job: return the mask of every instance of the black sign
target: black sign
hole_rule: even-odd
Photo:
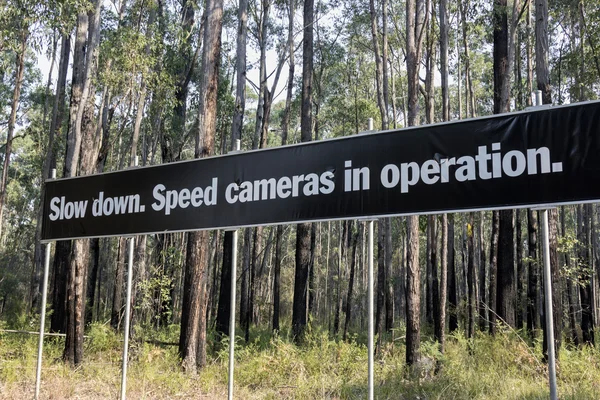
[[[579,104],[336,139],[122,171],[76,178],[47,181],[42,239],[49,240],[275,224],[279,223],[486,209],[594,201],[600,199],[600,101]]]

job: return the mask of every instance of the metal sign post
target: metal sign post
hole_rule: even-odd
[[[235,341],[235,306],[236,302],[237,260],[238,234],[237,228],[236,230],[232,230],[232,244],[231,273],[231,283],[230,306],[229,337],[229,360],[228,383],[228,400],[233,400],[234,376],[234,363]],[[239,152],[241,140],[237,139],[235,141],[235,147],[233,152]]]
[[[38,345],[38,352],[36,372],[36,379],[35,394],[34,398],[38,400],[41,384],[41,378],[42,356],[46,314],[47,294],[49,271],[49,265],[51,253],[51,246],[52,242],[48,242],[45,249],[44,270],[42,292],[42,300],[40,316],[40,327]],[[51,173],[51,179],[56,179],[56,169],[53,169]]]
[[[124,340],[123,351],[122,370],[121,391],[121,395],[120,399],[122,400],[126,399],[126,385],[128,361],[128,349],[130,329],[130,314],[131,300],[133,265],[134,249],[135,237],[131,236],[129,239],[127,283],[126,296],[125,313]]]
[[[236,229],[232,233],[232,248],[231,271],[231,291],[230,304],[229,343],[229,364],[228,387],[228,400],[233,400],[234,373],[234,362],[235,340],[235,314],[236,292],[236,279],[237,255],[238,233]]]
[[[368,382],[368,399],[373,400],[374,396],[374,350],[373,346],[374,340],[374,284],[373,261],[374,254],[373,249],[373,238],[374,234],[373,219],[368,222],[368,298],[369,296],[368,305]]]
[[[374,256],[374,228],[373,219],[367,221],[368,223],[368,400],[374,400],[374,270],[373,262]],[[373,118],[368,118],[368,130],[373,132]]]
[[[548,218],[548,209],[541,210],[543,244],[542,242],[544,273],[544,284],[545,302],[546,326],[548,349],[549,383],[550,387],[550,400],[557,400],[556,363],[555,354],[553,324],[552,286],[551,279],[550,256]]]
[[[542,234],[543,268],[544,289],[545,301],[545,309],[546,329],[548,348],[548,370],[549,374],[550,400],[557,400],[556,363],[556,359],[554,343],[554,335],[552,286],[552,282],[550,260],[549,232],[548,213],[548,209],[540,209]],[[536,103],[536,107],[543,107],[542,94],[542,90],[536,90],[535,95]]]
[[[124,334],[124,341],[123,350],[122,369],[121,392],[120,400],[126,399],[126,385],[128,361],[128,349],[130,330],[130,317],[131,307],[133,264],[135,239],[135,235],[129,238],[128,259],[127,281],[126,292],[125,317]],[[136,155],[134,166],[138,166],[138,158]]]

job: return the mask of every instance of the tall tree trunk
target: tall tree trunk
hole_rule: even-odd
[[[56,91],[52,113],[49,135],[47,152],[44,161],[42,173],[44,179],[48,177],[52,169],[56,167],[56,156],[55,136],[59,136],[61,131],[64,112],[66,79],[69,64],[70,50],[70,35],[63,35],[61,41],[61,51],[58,74]],[[65,301],[66,289],[66,270],[63,268],[57,269],[56,265],[64,261],[64,257],[60,262],[56,257],[61,253],[58,247],[63,248],[71,242],[65,241],[61,241],[56,243],[53,267],[52,300],[51,298],[52,309],[50,330],[56,332],[64,332]],[[36,235],[39,231],[36,241],[36,244],[41,237],[41,228],[43,212],[43,205],[40,201],[38,216]],[[35,263],[40,265],[35,268],[41,270],[42,259],[41,246],[35,258]],[[45,194],[45,184],[42,184],[40,198],[44,198]],[[56,283],[60,283],[57,288]]]
[[[432,251],[431,255],[432,277],[432,288],[433,310],[433,317],[434,335],[436,340],[440,341],[440,332],[442,332],[441,324],[440,293],[440,280],[438,272],[437,252],[438,244],[438,236],[439,232],[437,226],[437,216],[433,216],[432,221]]]
[[[371,34],[375,54],[376,68],[377,100],[382,122],[382,130],[387,130],[389,126],[389,121],[387,108],[388,102],[387,50],[387,22],[384,17],[384,25],[383,40],[384,42],[383,55],[379,39],[378,24],[378,15],[374,0],[370,0],[369,4],[371,27]],[[384,320],[386,301],[387,284],[386,273],[386,254],[392,250],[386,246],[387,242],[386,237],[389,223],[389,219],[380,219],[378,231],[378,258],[376,310],[375,333],[380,338],[384,328],[383,324]],[[382,1],[382,10],[387,16],[387,0]],[[378,344],[377,349],[379,349],[381,340],[378,340]]]
[[[466,115],[472,118],[476,116],[475,107],[474,91],[471,77],[470,58],[470,49],[468,43],[468,29],[466,17],[470,7],[469,0],[460,0],[460,11],[462,30],[462,42],[464,51],[465,69],[465,79]]]
[[[455,238],[454,231],[454,214],[450,214],[448,220],[448,275],[449,273],[448,282],[448,291],[449,327],[449,331],[454,333],[458,328],[458,312],[457,308],[458,304],[457,293],[456,270],[455,265],[455,253],[454,242]]]
[[[121,321],[121,313],[123,305],[123,294],[124,272],[124,264],[126,261],[127,248],[126,238],[119,238],[118,245],[118,254],[117,261],[115,265],[115,276],[113,288],[111,319],[110,322],[111,327],[116,330],[119,328]]]
[[[475,245],[474,238],[474,220],[473,213],[469,213],[467,233],[468,257],[468,270],[467,274],[468,290],[468,315],[467,338],[473,338],[475,333],[477,296],[476,283],[476,272],[475,253],[474,249]]]
[[[408,245],[407,254],[407,290],[406,294],[407,310],[406,353],[406,362],[409,367],[420,360],[420,277],[419,254],[419,236],[418,217],[407,217],[407,224]]]
[[[534,331],[540,327],[539,318],[539,314],[537,308],[537,298],[540,266],[537,255],[537,234],[538,226],[537,211],[530,209],[527,210],[528,220],[528,272],[527,295],[527,330],[532,338],[534,334]]]
[[[292,324],[292,332],[295,342],[299,344],[303,341],[307,323],[307,307],[308,271],[310,263],[310,223],[297,224],[296,257],[293,303]],[[313,119],[312,112],[313,55],[314,0],[305,0],[304,5],[303,28],[303,58],[301,112],[301,142],[308,142],[312,140]]]
[[[536,37],[535,46],[536,68],[537,88],[542,91],[543,104],[551,104],[552,102],[550,83],[550,76],[548,66],[548,57],[549,53],[548,38],[548,0],[536,0],[535,17],[535,29]]]
[[[409,367],[420,360],[420,279],[419,256],[419,224],[417,216],[408,216],[407,221],[408,246],[407,253],[407,323],[406,346],[406,362]],[[423,32],[425,24],[425,5],[423,0],[406,0],[406,24],[407,30],[406,41],[407,55],[406,53],[408,84],[408,126],[418,125],[418,98],[419,68],[421,56]]]
[[[536,63],[536,77],[538,89],[542,91],[543,104],[551,104],[552,100],[548,62],[548,5],[547,0],[536,0],[535,19],[536,41],[535,45]],[[562,322],[562,316],[561,283],[558,262],[557,245],[558,247],[557,228],[557,219],[558,213],[556,209],[552,209],[548,211],[550,255],[550,263],[552,278],[553,306],[554,321],[554,332],[556,353],[557,355],[561,344]],[[543,347],[545,355],[547,350],[546,335],[544,335]],[[542,321],[544,329],[547,329],[543,320]]]
[[[289,0],[288,10],[289,14],[288,33],[288,61],[289,65],[287,91],[284,112],[282,119],[282,146],[287,145],[287,140],[290,122],[290,115],[293,91],[295,66],[294,57],[294,38],[293,34],[294,30],[295,0]],[[279,331],[280,327],[280,290],[281,280],[280,276],[282,257],[282,245],[284,228],[281,225],[277,227],[276,236],[276,253],[274,269],[273,298],[273,331]]]
[[[479,269],[479,280],[478,284],[479,294],[478,306],[479,320],[479,328],[481,332],[485,332],[487,329],[487,325],[489,318],[486,306],[486,295],[487,291],[486,280],[486,257],[484,235],[484,226],[485,212],[480,212],[478,235],[479,259],[480,264]]]
[[[65,177],[75,176],[79,166],[79,175],[86,175],[92,173],[95,165],[95,128],[93,124],[93,103],[88,101],[93,90],[92,74],[93,66],[97,57],[97,48],[99,40],[100,22],[100,1],[96,0],[92,11],[88,13],[82,12],[78,16],[76,40],[73,63],[78,65],[73,70],[69,136],[67,142],[67,157],[65,161]],[[79,365],[83,357],[83,339],[86,278],[89,253],[89,239],[73,241],[69,263],[67,280],[66,337],[63,358],[72,365]]]
[[[578,254],[579,264],[578,268],[579,282],[579,288],[581,303],[581,327],[583,343],[594,346],[594,326],[593,315],[592,278],[591,273],[593,265],[589,245],[591,233],[590,224],[591,205],[587,204],[578,206]]]
[[[184,370],[194,373],[198,367],[203,367],[206,363],[206,331],[207,327],[206,314],[207,299],[206,292],[206,272],[208,255],[209,233],[205,231],[189,233],[186,256],[181,327],[179,343],[179,352]],[[214,143],[216,126],[217,97],[219,68],[221,49],[221,39],[223,12],[223,0],[207,0],[206,7],[206,26],[204,32],[201,68],[202,73],[199,87],[198,128],[196,135],[195,150],[195,158],[201,158],[211,156],[214,151]]]
[[[347,243],[349,235],[348,231],[349,221],[344,221],[339,224],[338,253],[337,288],[336,307],[333,331],[335,337],[339,333],[341,314],[343,301],[342,288],[342,283],[344,280],[344,274],[345,264],[347,264]]]
[[[523,250],[521,210],[516,210],[516,254],[517,276],[517,302],[516,313],[517,311],[516,319],[517,329],[522,329],[523,325],[526,320],[526,313],[527,291],[526,284],[527,272],[523,260]]]
[[[489,290],[489,296],[488,303],[490,320],[489,325],[490,333],[495,334],[496,330],[497,308],[496,304],[497,300],[498,256],[499,250],[499,231],[500,211],[492,211],[492,221],[490,245],[490,267]]]
[[[513,224],[514,210],[502,210],[499,214],[499,238],[496,281],[496,312],[499,319],[511,327],[515,327],[515,312],[514,301],[515,297],[514,256],[514,249]],[[509,111],[508,106],[508,99],[505,92],[506,82],[509,78],[508,39],[508,21],[507,0],[494,0],[493,15],[493,53],[494,75],[494,113],[497,114]]]
[[[507,0],[494,0],[493,17],[493,50],[494,90],[494,114],[509,112],[509,107],[507,93],[505,92],[506,82],[509,78],[509,70],[510,66],[508,56],[508,38],[509,34],[508,29],[508,23]]]
[[[449,41],[448,34],[449,26],[448,15],[447,0],[439,0],[439,18],[440,24],[439,28],[440,32],[440,65],[441,81],[442,103],[442,117],[443,121],[450,121],[449,90],[449,78],[448,55],[448,45]]]
[[[425,316],[427,325],[433,325],[434,321],[433,308],[433,281],[432,262],[434,255],[433,247],[434,245],[434,230],[433,215],[427,216],[426,241],[426,255],[425,296],[426,303],[425,306]]]
[[[532,13],[532,1],[527,1],[527,6],[526,35],[525,33],[526,40],[527,75],[526,85],[527,91],[526,102],[526,106],[532,106],[533,76],[533,69],[532,40],[533,34],[531,25]]]
[[[515,327],[516,323],[515,319],[516,281],[514,265],[514,210],[500,210],[499,229],[498,261],[497,272],[496,312],[499,319],[504,323],[511,327]]]
[[[442,214],[441,255],[439,288],[438,305],[437,304],[438,311],[437,316],[438,320],[436,323],[436,331],[434,332],[435,338],[439,343],[439,348],[441,353],[444,353],[445,349],[445,335],[446,313],[446,301],[447,291],[449,250],[451,246],[448,246],[448,218],[447,214]]]
[[[349,328],[351,323],[352,317],[352,302],[355,279],[356,259],[356,254],[357,244],[361,238],[359,237],[362,232],[359,225],[356,234],[352,235],[352,254],[350,262],[350,271],[347,296],[346,303],[346,316],[343,335],[343,340],[346,340]]]
[[[248,319],[249,289],[249,283],[251,247],[251,234],[252,230],[249,228],[244,229],[242,259],[242,267],[240,277],[241,282],[240,287],[240,308],[239,317],[240,325],[245,331],[249,331],[246,327],[249,322]],[[249,336],[244,339],[249,342]]]
[[[16,55],[15,62],[15,86],[13,92],[11,107],[11,111],[9,116],[6,142],[2,173],[0,177],[0,239],[3,232],[2,228],[4,208],[6,200],[6,193],[8,182],[9,167],[12,151],[12,144],[14,135],[21,90],[23,84],[23,80],[25,64],[25,57],[27,41],[29,34],[28,29],[26,28],[20,32],[21,39],[20,48]]]

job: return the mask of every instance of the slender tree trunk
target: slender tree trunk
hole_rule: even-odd
[[[243,242],[242,267],[240,277],[241,281],[240,294],[240,309],[239,316],[240,326],[247,331],[246,326],[248,323],[248,308],[249,298],[248,293],[250,269],[251,243],[251,229],[247,227],[244,231]],[[246,341],[248,341],[249,337],[246,337]]]
[[[6,193],[8,182],[8,178],[9,168],[12,151],[12,144],[14,135],[21,90],[23,84],[23,80],[25,64],[25,57],[27,40],[29,36],[28,30],[24,29],[20,34],[21,38],[20,49],[16,55],[15,64],[15,85],[12,98],[11,109],[8,122],[7,137],[4,156],[2,173],[0,177],[0,239],[3,233],[2,227],[4,208],[6,200]]]
[[[79,166],[79,175],[85,175],[92,173],[96,156],[94,142],[93,105],[87,101],[93,91],[92,72],[97,56],[97,46],[99,41],[100,21],[100,2],[95,0],[93,11],[78,14],[78,18],[74,62],[73,77],[71,101],[69,136],[67,142],[67,157],[65,161],[65,177],[75,176]],[[79,365],[83,358],[83,340],[85,296],[87,269],[89,253],[89,240],[83,239],[73,241],[69,262],[67,282],[66,335],[63,358],[72,365]]]
[[[436,339],[439,343],[439,348],[441,353],[444,353],[445,349],[445,335],[446,313],[447,280],[448,270],[448,252],[449,248],[448,243],[448,218],[447,214],[442,214],[442,219],[441,226],[442,230],[441,237],[441,256],[439,288],[438,302],[437,309],[438,309],[437,316],[436,329],[434,333]]]
[[[516,323],[515,319],[516,283],[514,264],[514,210],[500,210],[499,231],[498,262],[497,275],[496,312],[501,321],[511,327],[515,327]]]
[[[229,321],[231,313],[230,301],[231,289],[231,272],[232,274],[231,265],[233,251],[237,251],[237,249],[232,249],[233,239],[232,231],[227,231],[224,233],[223,248],[223,256],[221,273],[218,305],[215,330],[223,336],[228,335],[229,329]]]
[[[536,35],[535,48],[536,66],[537,88],[542,91],[543,104],[551,104],[552,100],[550,82],[550,78],[548,66],[548,56],[549,52],[548,39],[548,0],[536,0],[535,17],[535,31]]]
[[[408,246],[407,253],[407,312],[406,361],[407,365],[411,366],[420,360],[420,279],[419,256],[419,224],[417,216],[408,216],[407,221]],[[419,67],[421,55],[423,32],[425,21],[425,5],[423,0],[406,0],[406,24],[407,30],[406,41],[407,55],[406,53],[408,82],[408,126],[418,125],[418,93]]]
[[[119,329],[121,321],[121,313],[123,305],[124,264],[126,261],[127,246],[125,238],[119,238],[118,253],[117,261],[115,265],[114,293],[112,297],[112,308],[110,325],[115,330]]]
[[[299,344],[303,341],[307,323],[307,307],[308,271],[310,263],[310,223],[297,224],[296,257],[292,321],[292,332],[295,342]],[[303,57],[301,115],[301,142],[307,142],[312,140],[313,117],[312,110],[313,55],[314,0],[305,0],[304,5],[303,28]]]
[[[526,285],[527,271],[523,259],[523,247],[521,210],[516,210],[516,254],[517,276],[517,306],[516,310],[517,312],[516,319],[517,329],[522,329],[526,318],[527,289]]]
[[[433,317],[434,335],[436,340],[440,341],[440,332],[442,332],[441,322],[440,295],[440,280],[438,270],[437,253],[439,232],[437,226],[437,216],[433,216],[432,220],[433,224],[432,229],[432,251],[431,255],[432,275],[432,287],[433,309]]]
[[[526,46],[527,68],[527,76],[526,87],[527,89],[526,104],[528,107],[533,105],[532,102],[533,80],[533,64],[532,45],[531,40],[533,36],[533,33],[531,25],[532,13],[532,1],[527,1],[527,6],[526,35]]]
[[[209,234],[205,231],[188,233],[183,296],[183,302],[181,326],[179,345],[179,352],[184,370],[194,373],[198,367],[203,367],[206,363],[206,330],[207,326],[206,315],[207,298],[206,294],[206,273],[208,254],[208,244]],[[196,134],[195,153],[195,158],[204,158],[212,155],[214,151],[214,143],[216,127],[216,118],[218,79],[221,48],[221,38],[223,11],[223,0],[207,0],[206,9],[206,25],[204,33],[201,67],[202,75],[199,88],[198,129]]]
[[[469,0],[460,0],[460,10],[462,29],[462,39],[464,52],[465,68],[465,80],[466,114],[472,118],[476,116],[475,107],[474,91],[471,77],[470,58],[470,50],[469,46],[466,16],[470,7]]]
[[[468,258],[468,271],[467,275],[468,287],[468,317],[467,338],[473,338],[475,333],[476,315],[477,296],[476,285],[476,274],[475,253],[474,249],[475,245],[474,238],[474,220],[473,213],[469,213],[469,220],[467,232]]]
[[[479,328],[481,332],[485,332],[487,329],[487,325],[489,318],[486,306],[486,287],[486,256],[484,236],[484,226],[485,212],[480,212],[478,235],[479,249],[479,259],[480,263],[479,270],[479,280],[478,284],[479,298],[478,302],[479,324]]]
[[[295,70],[294,55],[294,43],[293,34],[295,5],[294,0],[290,0],[289,5],[288,45],[289,61],[288,82],[284,114],[282,120],[282,146],[286,145],[289,127],[290,114],[293,90],[294,68]],[[280,274],[281,270],[282,254],[283,227],[278,225],[276,233],[276,253],[274,269],[274,280],[273,291],[274,295],[273,302],[273,331],[279,331],[280,327],[279,319],[280,317],[280,289],[281,281]]]
[[[426,259],[425,292],[425,298],[426,302],[425,307],[425,313],[426,323],[431,326],[434,322],[433,305],[434,301],[433,296],[433,280],[432,263],[434,256],[434,252],[433,248],[434,244],[434,234],[435,236],[434,228],[433,215],[429,215],[427,218],[426,239]]]
[[[579,247],[578,256],[580,263],[578,270],[579,274],[579,288],[581,303],[581,327],[583,343],[594,346],[594,324],[593,317],[592,278],[590,272],[593,266],[592,260],[590,256],[589,240],[591,235],[590,223],[591,205],[587,204],[578,206],[578,235]]]
[[[348,331],[351,323],[352,317],[352,302],[355,279],[356,260],[356,256],[357,244],[360,240],[359,236],[361,232],[360,226],[356,234],[352,235],[352,254],[350,262],[350,271],[347,296],[346,303],[346,316],[343,335],[343,341],[347,340]]]
[[[458,312],[457,308],[458,304],[455,259],[455,250],[454,243],[455,239],[454,230],[454,214],[450,214],[448,220],[448,238],[447,242],[448,244],[448,272],[449,276],[448,281],[448,298],[449,320],[449,331],[452,332],[458,330]]]
[[[530,209],[527,210],[528,220],[528,273],[527,296],[527,328],[532,338],[534,333],[534,331],[540,327],[539,318],[539,314],[537,308],[537,299],[539,276],[539,262],[537,256],[537,232],[538,226],[537,211]]]
[[[52,113],[48,143],[48,148],[45,159],[42,173],[44,179],[48,177],[52,169],[56,167],[56,155],[55,136],[60,136],[64,112],[66,79],[69,64],[70,50],[70,35],[63,35],[61,42],[61,51],[58,74],[56,92]],[[52,300],[51,298],[52,309],[50,330],[54,332],[64,332],[65,301],[66,291],[66,269],[57,267],[66,259],[62,257],[59,261],[58,256],[62,253],[69,253],[64,251],[65,247],[71,244],[67,241],[61,241],[56,243],[53,267]],[[37,224],[39,233],[39,238],[41,238],[41,230],[43,205],[40,201]],[[42,254],[41,250],[35,260],[41,270]],[[45,194],[45,184],[42,184],[40,198],[44,198]]]
[[[449,88],[448,47],[448,32],[449,28],[448,23],[448,15],[447,0],[441,0],[439,1],[440,41],[440,65],[441,81],[442,103],[442,117],[443,121],[450,121],[449,98]]]
[[[488,303],[490,320],[489,325],[490,332],[492,335],[496,333],[496,324],[497,308],[496,304],[497,300],[497,288],[498,266],[499,240],[499,231],[500,211],[492,211],[492,223],[490,245],[490,264],[489,295]]]

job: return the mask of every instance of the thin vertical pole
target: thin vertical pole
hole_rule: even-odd
[[[122,370],[121,391],[121,395],[120,399],[122,400],[126,399],[126,385],[128,361],[128,350],[130,327],[130,309],[131,301],[133,266],[135,236],[129,237],[127,282],[125,312],[124,341],[123,349]]]
[[[549,383],[550,387],[550,400],[557,400],[556,364],[555,359],[554,333],[552,295],[550,257],[548,218],[548,209],[541,210],[543,243],[544,283],[545,301],[546,326],[548,349]]]
[[[229,367],[228,390],[228,400],[233,400],[234,373],[234,361],[235,339],[235,315],[236,293],[236,284],[237,276],[236,278],[237,256],[238,234],[237,230],[232,232],[232,247],[231,270],[231,287],[230,308],[229,339]]]
[[[124,340],[122,362],[121,394],[120,399],[125,400],[126,398],[126,386],[128,362],[128,348],[130,332],[130,320],[132,289],[133,261],[134,254],[135,236],[129,237],[128,258],[127,283],[126,289],[125,318],[124,333]],[[134,166],[138,166],[138,156],[135,156]]]
[[[38,354],[36,372],[36,379],[35,394],[34,398],[38,400],[41,384],[41,379],[42,357],[46,315],[47,293],[49,270],[49,265],[51,253],[51,242],[46,243],[44,265],[42,292],[42,300],[40,316],[40,327],[38,345]],[[51,179],[56,179],[56,169],[52,169],[51,175]]]
[[[373,251],[374,231],[373,220],[369,220],[368,223],[368,400],[374,400],[374,316],[374,292]],[[373,132],[373,118],[368,118],[368,130]]]
[[[230,302],[229,340],[229,355],[228,388],[228,400],[233,400],[234,376],[234,363],[235,341],[235,306],[236,302],[237,260],[238,234],[238,230],[233,230],[232,235],[231,279]],[[237,139],[236,138],[233,152],[239,152],[241,140]]]
[[[550,256],[548,210],[546,209],[541,210],[542,241],[544,280],[545,307],[547,340],[548,346],[548,358],[549,376],[550,396],[550,400],[557,400],[556,363],[554,340],[553,306]],[[535,93],[536,106],[542,106],[542,90],[536,90]]]
[[[368,304],[368,400],[374,400],[374,351],[373,347],[374,339],[374,289],[373,258],[373,239],[374,233],[373,222],[371,219],[368,223],[368,299],[369,297]]]

